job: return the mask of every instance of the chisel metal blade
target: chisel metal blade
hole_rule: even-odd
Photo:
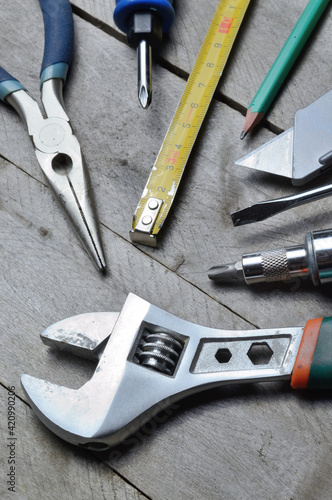
[[[294,129],[292,127],[276,137],[250,153],[236,161],[234,164],[265,172],[292,178],[293,168],[293,141]]]
[[[332,168],[331,161],[325,163],[320,161],[321,157],[325,158],[327,153],[331,150],[332,136],[332,89],[305,108],[299,110],[295,113],[294,126],[252,152],[236,161],[236,164],[264,172],[291,178],[293,185],[299,186],[306,183],[315,177]]]

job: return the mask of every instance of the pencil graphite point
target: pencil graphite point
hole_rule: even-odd
[[[247,134],[250,131],[262,120],[264,116],[264,112],[252,112],[250,107],[247,111],[244,125],[243,130],[240,137],[241,141]]]

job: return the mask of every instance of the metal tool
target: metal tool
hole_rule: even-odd
[[[215,281],[229,282],[230,281],[243,281],[247,284],[277,282],[299,278],[307,279],[309,277],[315,286],[332,282],[332,229],[308,232],[305,239],[305,244],[265,251],[249,253],[243,255],[242,260],[231,264],[226,264],[213,267],[208,271],[209,278]]]
[[[192,149],[221,76],[250,0],[220,0],[215,13],[176,111],[168,130],[137,207],[134,215],[130,237],[133,242],[147,245],[153,247],[157,247],[157,236],[165,221],[171,207]]]
[[[93,377],[78,390],[59,386],[47,381],[22,374],[21,383],[29,402],[42,422],[58,436],[76,445],[89,449],[102,450],[118,444],[165,407],[193,393],[225,384],[291,379],[292,388],[332,388],[332,329],[332,317],[308,321],[305,327],[241,331],[219,330],[199,326],[172,315],[130,293],[120,314],[112,313],[90,313],[63,320],[46,329],[41,336],[45,344],[86,357],[100,359]]]
[[[285,197],[259,202],[243,209],[231,213],[231,216],[234,226],[239,226],[261,221],[265,220],[280,213],[307,203],[321,199],[330,196],[332,193],[332,184],[331,184],[303,192],[302,193]]]
[[[116,0],[116,7],[114,11],[114,20],[118,28],[122,31],[127,34],[127,40],[130,46],[137,49],[138,61],[138,94],[139,100],[143,108],[148,108],[151,102],[152,94],[152,70],[151,72],[152,61],[151,51],[160,45],[163,34],[170,29],[174,21],[175,13],[172,6],[173,0]]]
[[[301,185],[330,169],[332,165],[332,160],[331,156],[324,159],[325,154],[331,150],[332,124],[332,90],[331,90],[305,108],[296,112],[294,122],[294,126],[257,149],[236,161],[236,164],[257,170],[291,178],[294,185]]]
[[[71,59],[73,44],[73,20],[70,2],[66,0],[39,0],[43,15],[45,30],[45,46],[40,79],[41,83],[41,98],[45,112],[46,118],[42,114],[37,103],[28,93],[21,83],[2,68],[0,68],[0,98],[14,108],[23,120],[33,143],[38,162],[48,182],[65,213],[89,254],[99,269],[104,270],[106,265],[89,175],[83,158],[78,140],[74,134],[67,114],[64,108],[62,91],[66,80],[67,72]]]

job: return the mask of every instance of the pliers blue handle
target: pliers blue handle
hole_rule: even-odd
[[[104,270],[106,265],[89,175],[83,158],[78,140],[74,134],[64,106],[62,93],[71,59],[73,47],[73,38],[74,32],[72,11],[69,0],[39,0],[43,15],[45,31],[45,42],[44,53],[40,77],[41,85],[41,98],[46,115],[46,119],[42,114],[37,103],[28,93],[24,86],[4,69],[0,67],[0,98],[14,107],[25,123],[35,148],[35,152],[40,165],[48,182],[65,213],[99,270]]]
[[[73,46],[74,33],[73,18],[69,0],[39,0],[43,15],[45,30],[45,38],[44,53],[40,78],[42,83],[51,78],[61,78],[65,84],[68,69],[71,61]],[[4,69],[0,67],[0,97],[4,102],[7,96],[15,90],[24,89],[23,85],[15,78]]]

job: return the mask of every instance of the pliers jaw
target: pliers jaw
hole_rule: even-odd
[[[42,100],[47,118],[43,116],[35,100],[24,90],[19,90],[8,96],[7,100],[17,111],[25,123],[35,148],[35,153],[41,168],[61,207],[84,246],[99,270],[104,271],[106,264],[91,185],[90,177],[77,139],[73,132],[68,116],[63,106],[62,95],[62,79],[52,79],[45,82],[42,86]]]
[[[96,210],[93,200],[90,178],[84,159],[79,152],[79,146],[77,143],[77,153],[72,149],[70,155],[61,151],[52,154],[48,153],[44,153],[36,149],[35,153],[46,178],[67,218],[90,256],[99,270],[104,271],[106,268],[106,263],[98,222]],[[75,142],[74,135],[71,142]]]

